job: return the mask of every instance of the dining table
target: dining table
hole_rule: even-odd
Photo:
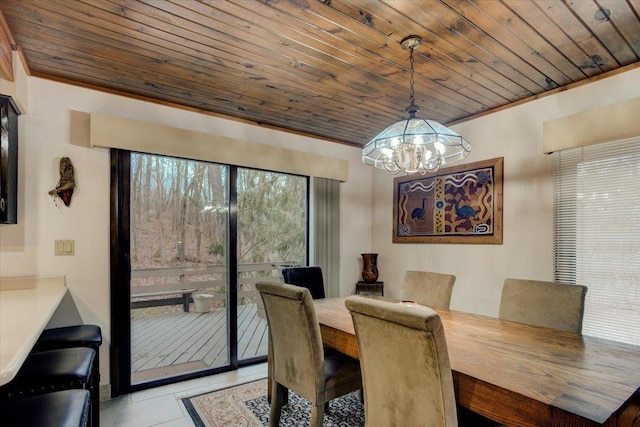
[[[453,378],[457,404],[507,426],[583,426],[640,427],[640,346],[569,332],[517,323],[482,315],[447,309],[435,308],[443,324]],[[314,300],[315,311],[320,325],[323,344],[354,358],[359,358],[358,347],[353,322],[345,304],[346,296]],[[380,298],[397,303],[404,303],[392,298],[372,296],[356,296],[370,298]],[[422,308],[414,303],[415,310]]]

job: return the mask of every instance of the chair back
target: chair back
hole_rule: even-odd
[[[507,278],[504,282],[502,292],[499,313],[499,318],[506,320],[567,331],[581,333],[587,287],[580,285],[572,285],[554,282]]]
[[[451,275],[432,272],[420,271],[406,271],[401,292],[401,300],[410,301],[414,301],[421,305],[438,308],[449,308],[453,286],[457,277]]]
[[[318,299],[325,298],[325,292],[322,271],[320,267],[316,266],[307,266],[305,267],[291,267],[282,269],[283,278],[285,283],[294,285],[304,287],[310,290],[313,299]]]
[[[255,285],[260,294],[264,305],[269,329],[270,347],[272,362],[272,379],[282,385],[293,390],[301,396],[314,402],[318,393],[324,391],[324,357],[320,329],[310,292],[307,288],[287,284],[263,282],[259,282]]]
[[[345,304],[351,313],[357,338],[363,382],[366,427],[409,426],[457,426],[457,419],[455,395],[444,330],[438,314],[430,308],[416,305],[412,306],[357,296],[348,297]]]

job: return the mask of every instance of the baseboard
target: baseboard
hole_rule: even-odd
[[[111,388],[110,384],[104,384],[99,386],[100,397],[100,401],[106,401],[111,399]]]

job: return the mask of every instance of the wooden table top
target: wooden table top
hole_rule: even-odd
[[[461,405],[507,425],[538,426],[591,426],[595,425],[640,427],[640,347],[588,336],[505,321],[490,317],[444,309],[436,309],[443,323],[454,380],[457,401]],[[345,297],[313,300],[325,344],[353,357],[358,357],[354,328],[350,315],[344,304]],[[389,298],[383,299],[400,302]]]

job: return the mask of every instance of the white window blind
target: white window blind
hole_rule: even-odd
[[[580,284],[588,286],[583,327],[583,334],[596,336],[640,345],[640,137],[625,140],[560,151],[553,154],[554,186],[554,241],[555,281]]]

